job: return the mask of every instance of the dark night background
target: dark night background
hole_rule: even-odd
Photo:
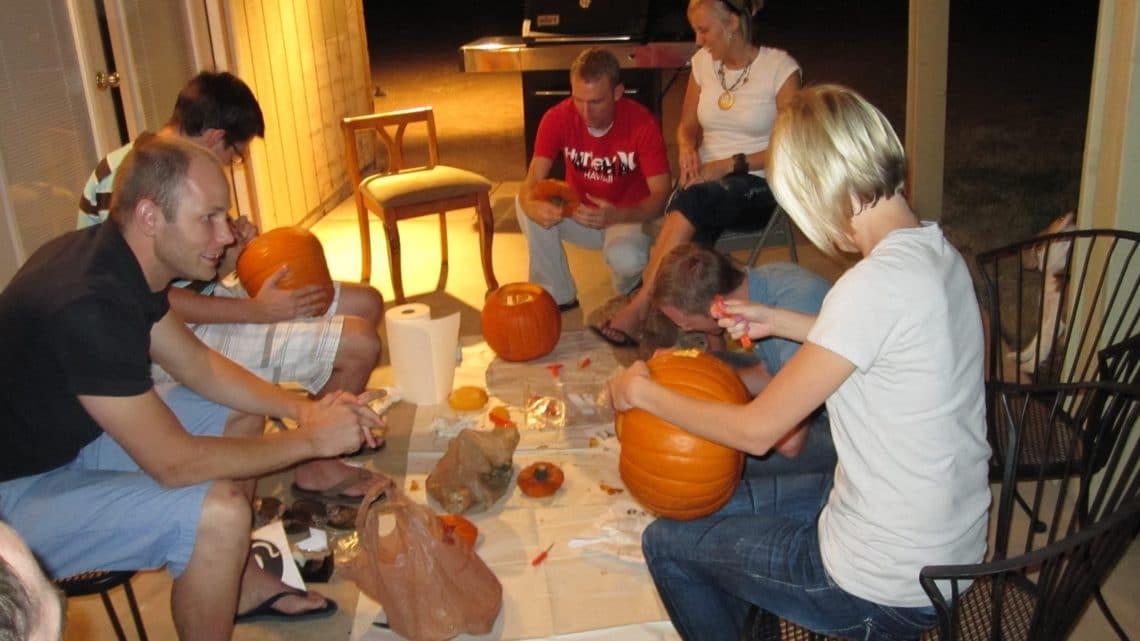
[[[948,84],[944,223],[965,253],[989,247],[1002,238],[1030,235],[1077,203],[1098,8],[1098,2],[952,0]],[[908,0],[769,0],[760,15],[764,44],[786,49],[800,62],[807,82],[839,82],[853,87],[882,109],[904,137]],[[478,77],[504,74],[459,74],[459,46],[485,35],[519,35],[524,2],[466,2],[436,0],[396,3],[386,0],[364,0],[373,77],[381,91],[387,91],[397,73],[414,65],[431,63],[443,71],[423,74],[420,85],[426,102],[439,84],[481,82]],[[657,4],[682,13],[688,0],[654,0]],[[502,100],[520,100],[507,86]],[[519,160],[516,180],[525,170],[525,161]]]

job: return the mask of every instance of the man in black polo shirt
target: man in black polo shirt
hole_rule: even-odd
[[[292,591],[247,559],[254,479],[304,460],[335,457],[376,442],[371,430],[382,426],[379,417],[351,394],[330,394],[318,402],[296,396],[258,378],[204,346],[168,306],[165,289],[174,278],[211,279],[225,247],[234,240],[226,218],[230,192],[216,158],[204,148],[182,141],[154,137],[138,142],[118,172],[109,223],[70,233],[48,243],[27,260],[0,298],[0,462],[0,517],[19,531],[53,576],[89,569],[133,569],[166,566],[174,577],[172,609],[180,639],[229,639],[236,616],[253,611],[285,617],[322,615],[335,611],[335,604],[318,594]],[[264,415],[292,417],[302,428],[291,432],[263,435]],[[156,389],[149,376],[152,358],[183,384]]]

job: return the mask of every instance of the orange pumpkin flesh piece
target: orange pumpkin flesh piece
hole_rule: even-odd
[[[471,521],[460,515],[450,514],[438,515],[444,526],[444,532],[446,537],[453,537],[464,542],[470,547],[474,547],[478,536],[478,529]]]
[[[318,238],[307,230],[296,227],[281,227],[258,235],[247,244],[238,258],[236,269],[240,282],[251,297],[255,297],[266,281],[283,265],[288,266],[288,273],[276,284],[279,288],[287,290],[297,289],[310,285],[317,285],[323,288],[327,302],[320,313],[324,313],[332,302],[334,294],[333,284],[322,247]]]
[[[517,481],[520,490],[528,496],[539,498],[553,495],[562,485],[564,481],[564,473],[557,465],[547,462],[537,462],[529,465],[520,472]]]
[[[482,334],[489,347],[502,359],[508,361],[526,361],[541,357],[551,352],[557,344],[561,333],[561,315],[552,296],[540,286],[533,283],[520,282],[504,285],[492,292],[485,302],[481,315]]]
[[[452,391],[447,398],[448,405],[453,409],[457,411],[473,411],[481,409],[485,406],[489,399],[487,392],[482,387],[470,386],[463,386]]]
[[[549,202],[561,207],[561,212],[563,217],[571,216],[580,204],[580,198],[571,186],[565,181],[553,178],[548,178],[537,182],[530,192],[532,200]]]
[[[626,488],[644,507],[658,515],[678,520],[688,520],[711,514],[727,502],[735,490],[744,465],[743,453],[691,434],[645,411],[636,409],[620,413],[616,419],[621,447],[619,471]],[[732,368],[710,355],[693,351],[676,351],[659,354],[648,362],[651,378],[665,387],[684,395],[696,398],[742,404],[749,400],[748,392]]]

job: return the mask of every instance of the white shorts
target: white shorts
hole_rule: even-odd
[[[206,345],[242,366],[263,380],[279,384],[294,383],[315,394],[326,384],[331,374],[343,327],[343,316],[335,315],[340,299],[340,283],[334,283],[334,299],[323,317],[265,324],[248,323],[226,324],[189,324],[190,328]],[[248,297],[247,293],[238,285],[223,286],[220,282],[214,289],[211,296]],[[173,378],[157,365],[152,365],[152,375],[156,383],[173,382]]]

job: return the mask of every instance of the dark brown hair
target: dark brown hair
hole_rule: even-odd
[[[663,258],[654,282],[651,297],[655,306],[659,308],[665,305],[671,305],[686,313],[706,313],[715,296],[729,293],[741,285],[746,274],[736,267],[723,255],[715,251],[693,243],[678,245]]]
[[[231,146],[249,141],[255,136],[264,137],[265,123],[259,104],[247,84],[229,72],[203,71],[190,80],[179,93],[173,112],[167,123],[188,137],[200,136],[206,129],[220,129],[224,131],[226,144]]]

